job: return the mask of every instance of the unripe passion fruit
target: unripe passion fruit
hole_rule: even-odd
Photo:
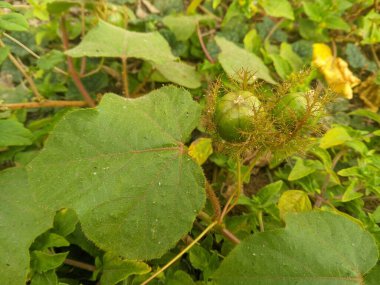
[[[250,92],[246,91],[234,91],[236,92],[231,92],[222,97],[220,101],[217,104],[215,114],[215,120],[219,135],[226,141],[235,142],[239,142],[244,141],[247,137],[242,133],[254,130],[254,124],[253,120],[255,113],[260,107],[260,100]]]
[[[291,93],[284,96],[279,100],[274,108],[272,113],[277,126],[283,127],[284,125],[291,128],[295,127],[298,122],[303,119],[306,114],[307,110],[308,102],[305,94],[301,92]]]

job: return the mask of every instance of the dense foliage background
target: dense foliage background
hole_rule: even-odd
[[[0,2],[0,284],[142,284],[151,277],[150,284],[323,284],[380,284],[380,270],[378,248],[380,241],[380,51],[380,3],[375,0],[238,0],[232,1],[204,0],[40,0],[10,1]],[[216,102],[226,93],[247,89],[257,96],[268,110],[286,94],[297,92],[314,96],[308,128],[297,135],[288,125],[278,128],[288,117],[279,118],[272,131],[272,116],[257,117],[255,130],[245,143],[225,142],[212,126]],[[315,105],[324,111],[316,115]]]

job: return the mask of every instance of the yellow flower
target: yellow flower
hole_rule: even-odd
[[[330,47],[324,44],[317,43],[313,45],[313,63],[319,70],[322,73],[330,88],[337,93],[348,99],[352,99],[353,95],[352,88],[360,83],[360,79],[354,76],[350,70],[349,70],[347,62],[340,58],[339,57],[335,58],[332,54]]]

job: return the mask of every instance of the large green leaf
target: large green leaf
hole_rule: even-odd
[[[274,231],[256,234],[240,243],[224,260],[214,277],[218,284],[233,285],[237,284],[276,285],[294,284],[317,285],[326,284],[333,285],[364,284],[363,277],[376,263],[378,258],[378,251],[374,238],[357,224],[342,216],[326,212],[304,212],[306,213],[288,214],[286,218],[287,228]]]
[[[0,187],[1,191],[0,200],[0,273],[0,284],[25,284],[27,274],[29,266],[29,257],[28,250],[34,239],[37,236],[52,226],[52,220],[54,213],[49,214],[46,210],[39,206],[37,199],[29,189],[26,172],[20,168],[6,169],[0,173]]]
[[[223,68],[227,74],[231,77],[236,78],[236,73],[242,70],[242,69],[254,73],[256,77],[264,80],[275,85],[276,83],[273,78],[270,76],[268,68],[266,66],[260,58],[254,54],[247,51],[222,37],[216,37],[215,39],[217,43],[221,50],[221,53],[217,56]]]
[[[205,198],[204,187],[204,177],[201,168],[188,156],[183,143],[198,124],[200,113],[200,106],[193,101],[190,94],[185,90],[173,87],[164,87],[138,99],[127,99],[111,94],[105,95],[97,109],[79,110],[69,113],[57,125],[47,141],[45,148],[27,167],[30,174],[30,182],[36,198],[52,210],[70,208],[76,210],[85,235],[101,248],[131,259],[149,259],[159,257],[175,244],[191,227],[197,213],[203,206]]]
[[[141,33],[129,31],[115,26],[102,21],[100,21],[98,25],[86,34],[81,43],[77,46],[67,51],[66,54],[73,57],[82,57],[86,56],[91,57],[132,57],[151,61],[160,64],[168,61],[172,61],[176,59],[172,54],[169,45],[163,37],[158,32],[148,33]]]

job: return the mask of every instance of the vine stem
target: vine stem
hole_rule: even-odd
[[[96,105],[83,84],[80,79],[79,76],[74,67],[73,61],[71,57],[67,55],[67,60],[68,70],[74,83],[86,102],[91,107],[95,107]],[[68,36],[65,25],[65,20],[64,16],[62,16],[61,21],[62,40],[63,42],[64,50],[68,50],[69,48],[69,43]]]
[[[203,39],[199,24],[198,23],[196,27],[197,31],[197,35],[203,52],[204,52],[205,56],[208,60],[210,63],[214,64],[215,62],[215,60],[213,59],[208,51],[206,46],[203,40]]]
[[[55,107],[83,107],[87,105],[87,102],[83,101],[55,101],[45,100],[47,101],[37,102],[16,103],[4,104],[0,104],[0,110],[3,109],[8,109],[12,110],[21,109],[42,108]]]
[[[235,235],[222,225],[218,223],[215,227],[215,230],[219,231],[220,233],[232,242],[239,245],[240,241]],[[211,223],[212,219],[208,214],[202,211],[200,213],[199,211],[198,218],[207,223]]]
[[[265,42],[269,41],[269,40],[274,33],[284,21],[285,19],[283,18],[280,20],[274,25],[265,38],[264,41]]]
[[[30,87],[37,101],[42,101],[45,99],[44,98],[39,92],[31,76],[29,76],[29,75],[25,69],[23,63],[18,59],[10,53],[9,52],[8,57],[12,62],[25,78],[27,80]],[[0,45],[1,47],[5,47],[5,44],[0,39]]]
[[[74,267],[78,268],[92,272],[94,272],[96,271],[96,267],[93,265],[82,262],[75,260],[66,258],[64,261],[65,264],[70,265]]]
[[[217,225],[217,221],[215,221],[212,223],[196,238],[184,249],[172,259],[164,266],[159,270],[155,272],[155,273],[142,283],[140,284],[142,285],[146,285],[169,267],[185,254],[187,252],[205,235],[215,226]]]

